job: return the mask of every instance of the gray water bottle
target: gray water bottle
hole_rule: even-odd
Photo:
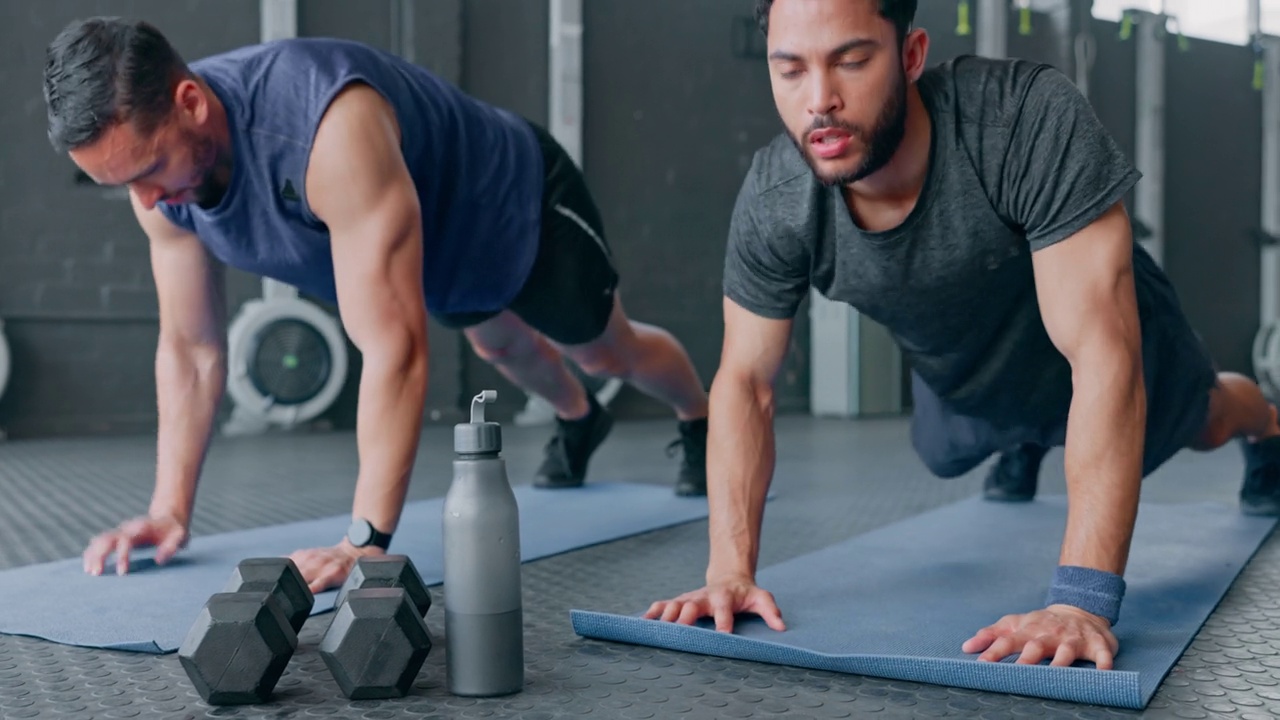
[[[500,452],[502,448],[501,425],[484,420],[484,404],[496,401],[496,391],[486,389],[471,401],[471,422],[454,425],[455,454],[453,481],[445,497],[443,513],[444,587],[446,618],[446,667],[449,691],[455,695],[480,697],[510,694],[522,690],[524,679],[523,627],[520,564],[521,559],[518,508]]]

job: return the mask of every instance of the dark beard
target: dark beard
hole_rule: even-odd
[[[225,196],[230,181],[233,161],[231,155],[221,147],[210,137],[192,137],[191,141],[195,149],[194,156],[201,173],[200,183],[192,190],[192,196],[195,203],[203,209],[208,210],[217,206]]]
[[[867,133],[860,127],[840,122],[829,116],[818,116],[801,137],[806,137],[815,130],[826,128],[838,128],[864,141],[867,151],[860,165],[850,171],[832,176],[823,174],[810,154],[808,144],[795,136],[790,137],[818,179],[827,187],[848,185],[870,176],[885,166],[893,157],[905,136],[906,124],[906,100],[907,86],[904,72],[899,72],[895,86],[888,101],[881,111],[871,132]]]

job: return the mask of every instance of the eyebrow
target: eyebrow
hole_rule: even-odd
[[[877,46],[879,43],[875,40],[868,38],[858,38],[848,41],[836,47],[828,53],[828,57],[837,57],[858,49]],[[797,54],[781,50],[777,50],[769,55],[769,60],[788,61],[799,61],[803,59]]]

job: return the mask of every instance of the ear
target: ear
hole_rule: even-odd
[[[177,112],[183,117],[197,125],[203,124],[209,116],[209,100],[203,87],[192,78],[187,77],[179,81],[175,87],[174,94],[174,102]]]
[[[927,32],[921,28],[917,28],[910,31],[903,41],[902,58],[905,73],[911,82],[917,81],[924,71],[926,66],[929,46],[929,38]]]

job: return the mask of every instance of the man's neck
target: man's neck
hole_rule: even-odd
[[[874,174],[844,187],[843,192],[846,202],[855,215],[878,214],[878,210],[904,206],[913,207],[923,187],[928,171],[932,129],[931,120],[915,83],[908,88],[905,130],[903,139],[890,161]]]

